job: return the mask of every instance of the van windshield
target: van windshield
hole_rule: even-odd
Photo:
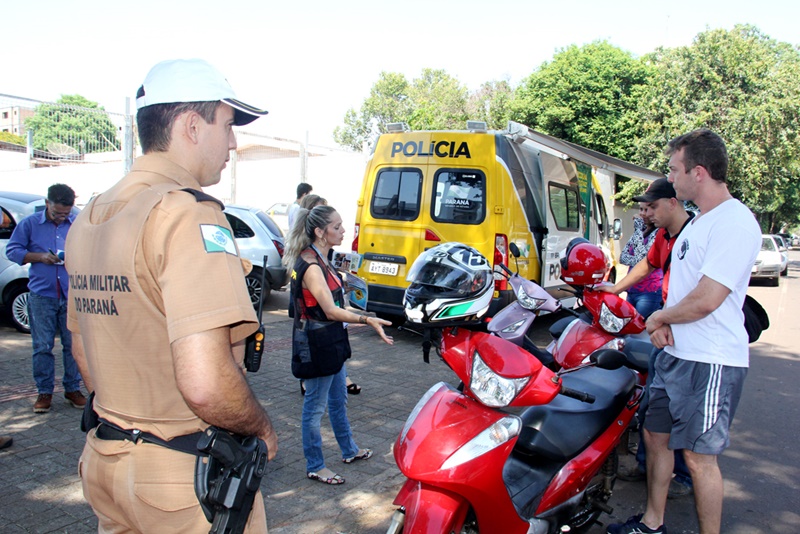
[[[437,173],[434,183],[433,219],[438,222],[462,224],[480,224],[485,218],[485,176],[479,171],[464,171],[442,170]]]

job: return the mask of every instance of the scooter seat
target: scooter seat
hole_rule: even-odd
[[[543,457],[549,460],[565,461],[575,456],[605,431],[622,410],[636,384],[636,376],[634,372],[624,367],[616,370],[606,370],[595,367],[590,367],[562,376],[563,385],[572,389],[589,393],[595,396],[595,402],[590,404],[560,394],[547,405],[528,407],[521,415],[523,426],[514,451],[527,456]]]

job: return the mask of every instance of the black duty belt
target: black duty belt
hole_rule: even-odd
[[[204,436],[204,432],[197,432],[190,434],[175,437],[170,440],[164,440],[150,433],[141,431],[137,429],[129,430],[122,429],[111,423],[102,420],[97,428],[95,436],[100,439],[105,440],[117,440],[121,441],[126,440],[136,443],[140,441],[157,445],[174,450],[198,456],[207,456],[207,453],[202,452],[197,449],[197,444],[199,439]]]

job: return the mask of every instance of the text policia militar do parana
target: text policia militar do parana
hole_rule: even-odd
[[[71,291],[119,292],[131,293],[128,277],[120,275],[78,274],[69,274]],[[75,296],[74,299],[77,312],[99,315],[119,315],[118,310],[112,294],[109,298],[88,298]]]

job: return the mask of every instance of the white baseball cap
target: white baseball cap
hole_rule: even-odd
[[[136,96],[136,106],[138,110],[150,105],[174,103],[221,101],[235,109],[234,124],[239,126],[248,124],[260,117],[265,115],[269,112],[239,101],[230,85],[221,72],[202,59],[179,59],[160,62],[150,70]]]

